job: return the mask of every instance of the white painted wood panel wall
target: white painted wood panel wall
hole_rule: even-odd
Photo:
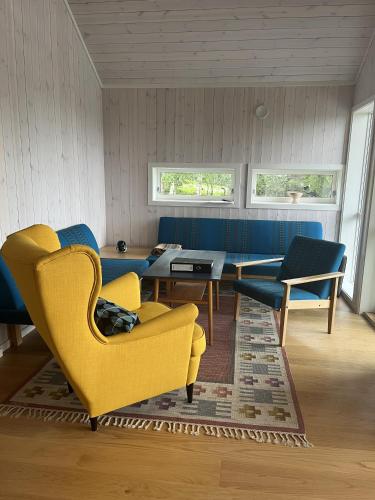
[[[245,179],[242,179],[242,197],[240,209],[219,208],[157,207],[147,205],[147,161],[168,161],[199,162],[210,161],[282,163],[345,163],[346,141],[353,89],[349,86],[317,87],[169,89],[103,89],[105,166],[106,170],[107,243],[113,243],[119,239],[124,239],[132,245],[152,245],[156,242],[159,217],[163,215],[259,219],[320,220],[323,224],[325,237],[333,239],[337,231],[338,213],[331,211],[297,211],[262,209],[245,209]],[[254,116],[255,105],[265,102],[271,112],[267,120],[261,121]]]
[[[57,229],[76,223],[86,222],[92,229],[101,244],[105,238],[105,196],[101,89],[70,17],[62,0],[1,0],[0,5],[0,245],[5,239],[7,234],[36,223],[45,223]],[[0,342],[4,338],[0,328]]]
[[[367,53],[357,81],[355,89],[354,102],[355,105],[359,104],[373,96],[375,96],[375,32]]]

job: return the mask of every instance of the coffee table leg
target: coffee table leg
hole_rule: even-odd
[[[159,279],[155,279],[154,282],[154,296],[153,298],[155,302],[158,302],[159,294]]]
[[[220,293],[219,288],[219,281],[216,281],[215,284],[215,300],[216,298],[215,309],[218,310],[219,310],[220,306],[220,302],[219,293]]]
[[[213,300],[212,285],[212,281],[208,281],[207,283],[208,287],[208,335],[209,339],[208,341],[209,345],[213,345]]]

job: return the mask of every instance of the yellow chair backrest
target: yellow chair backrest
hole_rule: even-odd
[[[32,320],[38,331],[46,342],[66,375],[74,380],[80,380],[83,372],[90,373],[93,368],[90,364],[96,356],[99,345],[107,342],[106,338],[100,334],[93,320],[94,309],[101,287],[101,269],[100,260],[95,251],[86,246],[74,245],[61,249],[57,234],[47,225],[36,225],[9,235],[0,252],[14,277]]]

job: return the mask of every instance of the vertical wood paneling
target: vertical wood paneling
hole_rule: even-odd
[[[374,31],[371,43],[369,47],[358,78],[355,89],[354,102],[355,105],[359,104],[368,99],[375,96],[375,33]]]
[[[163,215],[267,219],[316,220],[322,221],[326,238],[335,238],[338,212],[323,211],[254,209],[244,209],[246,182],[245,175],[241,182],[241,209],[185,207],[152,207],[147,205],[147,162],[153,159],[160,161],[223,161],[249,163],[253,162],[334,163],[343,163],[345,159],[345,141],[353,91],[353,87],[296,87],[268,88],[162,89],[152,90],[138,90],[138,100],[134,89],[104,89],[105,138],[108,228],[107,239],[110,244],[120,237],[135,245],[153,245],[156,240],[158,218]],[[116,129],[126,118],[129,112],[129,126],[132,131],[127,159],[121,153],[120,160],[116,160],[116,150],[123,147],[117,143],[118,134]],[[118,200],[115,187],[125,182],[131,186],[131,204],[125,196]],[[263,121],[256,118],[254,112],[257,105],[264,102],[270,110],[270,116]],[[111,103],[114,91],[118,99],[118,109],[111,112]],[[114,216],[121,213],[121,218]]]
[[[63,0],[1,0],[0,5],[0,245],[7,235],[19,229],[35,223],[46,223],[57,229],[76,223],[85,222],[92,228],[100,244],[105,243],[105,208],[102,109],[101,89],[64,4]]]

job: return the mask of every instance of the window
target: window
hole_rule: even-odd
[[[197,164],[189,163],[149,163],[149,204],[154,205],[158,204],[162,205],[207,206],[227,206],[228,208],[239,207],[239,191],[241,168],[241,164],[201,163]]]
[[[360,248],[366,237],[367,214],[365,210],[366,204],[366,193],[370,171],[370,162],[373,134],[373,123],[374,101],[369,103],[354,110],[352,114],[349,142],[343,204],[341,216],[340,239],[346,246],[347,265],[343,282],[343,292],[352,303],[355,309],[359,309],[359,301],[371,303],[368,295],[373,293],[373,272],[370,272],[373,255],[368,259],[367,272],[364,276],[364,251]],[[372,244],[373,236],[367,241]],[[362,293],[362,277],[364,280]]]
[[[304,209],[335,210],[339,208],[339,196],[342,165],[330,165],[326,166],[316,165],[305,166],[301,165],[258,165],[252,167],[249,177],[247,196],[247,207],[263,207],[267,206],[271,208]]]

